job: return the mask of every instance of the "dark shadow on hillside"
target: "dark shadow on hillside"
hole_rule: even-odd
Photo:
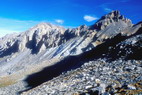
[[[81,66],[83,63],[93,60],[100,58],[103,58],[108,57],[108,59],[110,58],[112,60],[119,58],[116,56],[103,56],[103,54],[106,54],[109,50],[110,45],[111,47],[115,47],[115,45],[128,38],[128,37],[123,36],[120,34],[118,34],[118,35],[111,39],[106,40],[106,42],[87,52],[84,52],[84,53],[77,56],[69,56],[52,66],[44,68],[42,71],[38,72],[28,76],[25,80],[25,82],[29,85],[26,87],[30,87],[30,89],[35,87],[54,78],[55,77],[59,76],[62,73],[72,69],[72,70],[77,68]]]
[[[40,49],[44,42],[43,43],[43,39],[47,39],[45,34],[44,36],[43,34],[42,39],[40,42],[39,41],[37,45],[36,35],[37,36],[36,32],[35,32],[32,37],[32,40],[31,40],[26,43],[26,47],[30,49],[31,49],[31,53],[33,54],[37,54],[40,50]]]
[[[10,54],[18,52],[19,48],[18,50],[18,41],[16,41],[12,46],[8,46],[10,47],[6,49],[5,50],[0,52],[0,58],[4,57],[5,56],[12,55]],[[7,45],[9,44],[8,42]]]
[[[119,48],[124,45],[120,44],[116,46],[115,45],[111,46],[111,49],[108,49],[105,54],[106,54],[105,58],[106,57],[111,61],[113,61],[119,58],[122,58],[126,60],[142,60],[142,46],[141,48],[142,44],[142,37],[140,35],[142,35],[142,27],[140,28],[139,28],[137,32],[130,36],[125,37],[125,39],[128,39],[129,41],[129,38],[136,37],[138,34],[140,37],[137,38],[137,42],[134,44],[129,44],[125,43],[125,48]]]
[[[29,87],[35,87],[44,82],[50,80],[55,77],[62,73],[63,72],[67,71],[79,66],[81,64],[77,63],[81,61],[80,60],[78,57],[74,56],[69,56],[71,57],[68,57],[54,65],[49,67],[44,68],[43,70],[37,73],[33,74],[29,76],[28,77],[25,81],[27,82]]]
[[[55,77],[59,76],[62,72],[65,72],[69,70],[74,69],[81,66],[82,63],[80,62],[81,60],[82,59],[77,56],[70,56],[68,57],[67,57],[63,60],[59,62],[52,66],[44,68],[43,70],[37,73],[35,73],[29,76],[25,79],[25,81],[28,85],[27,84],[27,88],[31,88],[30,89],[35,87],[43,83],[44,82],[48,81],[54,78]],[[30,90],[28,89],[24,91]],[[19,93],[21,93],[20,91]]]

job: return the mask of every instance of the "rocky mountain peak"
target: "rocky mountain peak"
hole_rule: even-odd
[[[11,54],[15,52],[22,51],[23,51],[28,48],[29,49],[31,49],[32,53],[37,53],[42,51],[46,49],[47,48],[54,47],[60,44],[61,44],[61,39],[62,41],[61,36],[64,34],[65,30],[66,29],[61,26],[54,25],[49,23],[41,23],[37,25],[28,30],[27,31],[20,34],[14,34],[8,35],[0,39],[1,44],[0,45],[0,56],[6,56]],[[16,51],[13,51],[13,49],[14,47],[15,48],[14,50]]]
[[[34,31],[37,30],[44,32],[45,32],[49,31],[50,32],[55,30],[56,31],[60,31],[63,35],[63,33],[65,30],[65,28],[61,26],[56,25],[49,23],[47,23],[43,22],[39,24],[32,28],[30,29]],[[45,30],[46,31],[44,31],[44,30]]]
[[[124,16],[121,15],[119,11],[113,11],[108,14],[104,16],[103,15],[101,19],[119,19],[120,16],[122,16],[123,18],[120,18],[123,19],[125,18],[124,17]]]
[[[132,25],[131,20],[130,20],[126,18],[122,15],[121,16],[120,11],[116,11],[118,10],[114,11],[113,11],[101,17],[102,18],[98,20],[95,25],[94,24],[92,28],[91,26],[91,28],[99,30],[102,30],[108,26],[113,23],[113,24],[118,22],[122,22],[128,24],[130,27]]]

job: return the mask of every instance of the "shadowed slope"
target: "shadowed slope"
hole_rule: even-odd
[[[10,54],[18,52],[19,48],[18,47],[18,41],[16,41],[12,46],[7,49],[3,50],[5,51],[0,51],[0,58],[4,57],[5,56],[12,55]]]
[[[123,36],[120,34],[119,34],[113,38],[108,40],[104,43],[89,51],[84,53],[77,56],[69,56],[64,59],[61,61],[52,66],[44,68],[43,70],[39,72],[28,76],[24,81],[28,83],[28,87],[34,88],[35,87],[58,76],[62,73],[67,71],[73,69],[80,67],[83,63],[93,60],[100,58],[108,58],[109,61],[113,60],[118,59],[118,57],[118,56],[114,55],[112,51],[111,54],[107,55],[103,55],[106,54],[109,52],[109,47],[115,47],[116,45],[117,44],[123,41],[136,35],[137,34],[135,34],[131,36]],[[136,52],[136,54],[140,54],[140,52]],[[121,58],[121,56],[119,56],[119,58]],[[118,52],[117,50],[116,53]],[[134,56],[133,54],[132,56]],[[127,56],[126,57],[127,59]]]

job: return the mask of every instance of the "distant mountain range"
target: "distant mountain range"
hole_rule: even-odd
[[[28,95],[96,95],[125,94],[135,94],[139,93],[142,94],[142,71],[141,73],[142,67],[142,21],[137,24],[132,24],[131,20],[126,18],[117,11],[113,11],[106,15],[101,17],[95,24],[90,26],[82,25],[76,28],[68,29],[48,23],[41,23],[24,32],[16,34],[11,34],[0,38],[0,95],[13,95],[17,94]]]

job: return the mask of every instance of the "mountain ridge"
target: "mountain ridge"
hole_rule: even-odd
[[[107,68],[111,68],[110,71],[113,72],[113,67],[108,64],[118,65],[118,67],[125,66],[125,62],[128,63],[130,59],[133,62],[127,65],[133,64],[133,65],[138,68],[137,74],[139,75],[142,73],[138,71],[141,70],[140,65],[136,65],[137,61],[141,63],[141,50],[142,52],[141,45],[142,24],[141,22],[137,24],[132,24],[131,20],[127,19],[117,10],[103,16],[94,24],[90,26],[82,25],[76,28],[68,29],[63,28],[65,27],[53,25],[48,23],[41,23],[33,27],[26,31],[19,34],[10,35],[0,38],[0,75],[1,77],[0,82],[6,86],[7,91],[5,92],[3,88],[0,88],[0,94],[7,93],[12,93],[12,95],[16,93],[29,88],[29,87],[25,86],[26,84],[29,85],[28,78],[34,85],[34,81],[41,75],[44,81],[40,80],[35,91],[31,89],[34,94],[38,90],[40,86],[43,87],[42,83],[47,81],[55,82],[54,78],[59,78],[58,81],[63,79],[59,77],[65,75],[69,76],[73,76],[70,73],[82,68],[87,71],[83,71],[86,76],[82,75],[84,73],[80,73],[86,81],[90,82],[89,77],[87,80],[87,74],[91,77],[93,73],[95,76],[99,76],[95,73],[90,71],[89,70],[90,74],[87,73],[90,68],[93,66],[104,69]],[[15,84],[6,85],[7,81],[9,81]],[[44,79],[44,76],[49,76],[50,80]],[[103,65],[99,62],[103,61],[107,65]],[[105,89],[109,83],[105,81]],[[113,75],[107,75],[109,80]],[[57,95],[58,91],[54,89],[54,86],[52,86]],[[49,74],[44,71],[44,69],[48,68],[47,71]],[[60,63],[63,63],[63,66],[59,67]],[[67,91],[73,91],[70,87]],[[102,90],[98,93],[106,93]],[[124,82],[119,81],[122,86]],[[85,92],[84,90],[81,90],[81,94]],[[35,76],[34,75],[38,76],[33,79],[31,78]],[[106,75],[100,75],[100,77],[104,77]],[[137,82],[137,79],[132,82],[134,83]],[[80,88],[85,89],[85,85]],[[24,95],[28,95],[30,92],[26,91],[28,92]],[[9,79],[5,82],[4,78]],[[90,81],[95,85],[97,83]],[[114,72],[116,77],[117,73],[118,72]],[[96,72],[100,73],[100,70],[96,71]],[[124,77],[121,72],[119,74]],[[124,80],[128,80],[127,76]],[[16,89],[9,90],[14,87]],[[86,68],[85,63],[88,64]],[[100,84],[101,88],[102,89],[102,84]],[[98,91],[95,87],[94,90]],[[45,92],[40,92],[40,94],[44,93]],[[59,95],[65,94],[64,92]],[[122,64],[121,61],[125,61]],[[115,69],[119,69],[116,66]],[[135,56],[138,55],[139,57]],[[119,86],[122,88],[124,87]],[[117,64],[120,63],[120,65]],[[123,70],[122,71],[124,74]],[[65,82],[60,82],[63,83]],[[136,88],[139,89],[141,88]]]

